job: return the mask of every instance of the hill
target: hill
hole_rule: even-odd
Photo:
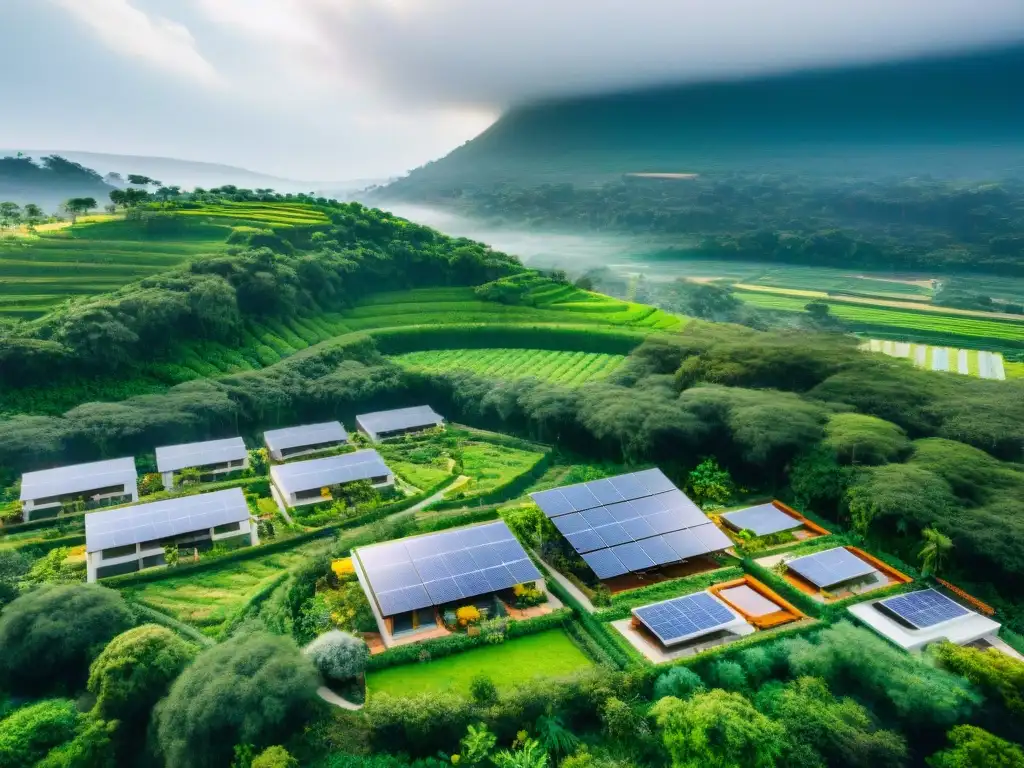
[[[102,204],[107,201],[109,193],[115,188],[104,182],[100,174],[78,163],[58,155],[44,155],[34,162],[31,156],[6,156],[0,151],[0,202],[9,201],[21,205],[29,203],[37,204],[47,211],[55,211],[62,202],[73,197],[93,197]]]
[[[429,193],[465,185],[599,180],[637,172],[706,173],[755,170],[825,174],[881,175],[926,173],[935,176],[1000,176],[1024,171],[1024,102],[1009,97],[1024,76],[1024,45],[997,51],[898,63],[792,74],[764,79],[659,88],[527,105],[511,110],[479,137],[386,187],[385,195],[422,199]]]

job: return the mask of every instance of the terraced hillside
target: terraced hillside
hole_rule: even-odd
[[[622,355],[530,349],[513,349],[493,348],[489,349],[460,349],[414,352],[394,357],[395,362],[407,367],[433,372],[465,370],[490,378],[512,378],[533,377],[569,386],[576,386],[605,378],[616,370],[625,359]]]

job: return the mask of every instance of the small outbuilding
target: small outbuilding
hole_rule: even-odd
[[[300,456],[307,455],[340,447],[348,442],[348,434],[340,422],[332,421],[267,431],[264,434],[264,440],[271,459],[279,462]]]
[[[22,477],[20,499],[22,503],[23,519],[27,522],[35,518],[56,516],[64,504],[82,501],[87,508],[108,502],[113,503],[130,503],[138,500],[137,473],[134,458],[127,457],[25,473]]]
[[[374,442],[443,426],[443,418],[429,406],[423,405],[408,408],[376,412],[357,416],[356,420],[358,429]]]
[[[340,455],[276,465],[270,468],[271,491],[279,505],[283,508],[312,504],[332,499],[330,488],[367,479],[376,489],[394,485],[394,475],[375,450],[369,449]]]
[[[187,469],[197,469],[201,475],[214,477],[247,468],[249,464],[247,449],[241,436],[232,438],[160,447],[156,448],[157,471],[161,474],[164,488],[170,491],[175,485],[174,473]]]
[[[226,540],[238,545],[259,544],[258,534],[252,520],[242,489],[232,488],[210,493],[187,496],[112,510],[90,513],[85,517],[87,572],[87,581],[94,582],[98,579],[166,564],[165,547],[172,545],[179,548],[203,550],[212,547],[214,542]]]

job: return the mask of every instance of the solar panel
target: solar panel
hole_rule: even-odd
[[[582,558],[600,579],[614,578],[630,571],[609,549],[602,549],[591,552],[580,554]]]
[[[772,502],[722,514],[722,519],[734,530],[750,530],[757,536],[765,536],[801,527],[803,523],[777,507]]]
[[[503,521],[462,528],[358,548],[355,552],[372,593],[383,615],[388,616],[434,605],[441,605],[512,587],[518,584],[537,580],[542,576]]]
[[[160,447],[155,450],[158,472],[176,471],[184,468],[199,467],[246,459],[247,452],[243,439],[239,437]]]
[[[787,567],[822,590],[832,586],[876,573],[877,569],[848,550],[844,546],[790,560],[786,563]]]
[[[356,421],[360,428],[372,437],[382,433],[433,426],[442,424],[444,419],[430,407],[425,405],[406,408],[375,412],[357,416]]]
[[[732,543],[685,494],[676,488],[659,469],[643,471],[531,494],[532,498],[574,548],[595,571],[601,579],[631,571],[637,571],[728,548]],[[635,544],[624,549],[621,556],[605,557],[591,556],[602,550]],[[688,536],[677,535],[692,530]]]
[[[388,476],[392,473],[376,450],[368,449],[340,455],[272,466],[270,472],[275,485],[286,494],[302,493],[325,487],[356,481]]]
[[[85,517],[86,551],[90,552],[141,543],[203,530],[227,524],[249,520],[250,512],[241,489],[233,488],[225,490],[171,499],[106,511],[88,513]]]
[[[133,491],[138,480],[134,458],[128,457],[24,473],[22,477],[20,500],[27,501],[56,496],[89,491],[120,485],[125,485],[127,491]]]
[[[264,432],[264,442],[270,450],[278,451],[337,442],[347,442],[348,436],[343,426],[337,421],[328,422],[271,430]]]
[[[634,609],[632,614],[647,627],[665,645],[671,645],[708,634],[741,618],[714,596],[706,592],[701,592]]]
[[[877,605],[885,609],[919,629],[923,629],[970,614],[971,612],[944,595],[932,589],[927,589],[882,600]]]

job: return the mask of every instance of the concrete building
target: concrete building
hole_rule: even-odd
[[[271,459],[279,462],[293,458],[339,447],[347,443],[348,435],[339,421],[333,421],[268,431],[264,433],[264,440]]]
[[[381,488],[394,484],[394,475],[377,452],[371,449],[340,455],[271,466],[270,471],[272,495],[282,509],[317,503],[332,499],[329,488],[361,480],[369,480],[374,487]]]
[[[164,488],[169,491],[175,486],[174,473],[186,469],[197,469],[204,477],[222,475],[247,468],[249,464],[247,449],[241,437],[223,439],[155,448],[157,469],[161,475]]]
[[[24,473],[22,478],[20,499],[22,503],[23,518],[26,522],[41,517],[53,517],[60,513],[62,505],[80,500],[88,507],[99,505],[106,501],[112,501],[128,503],[138,501],[137,473],[134,458],[128,457]]]
[[[373,442],[442,426],[444,419],[430,407],[425,405],[415,407],[370,413],[357,416],[356,420],[358,428]]]
[[[186,555],[194,548],[203,551],[222,539],[241,545],[259,543],[257,530],[251,521],[249,509],[241,489],[234,488],[204,494],[200,494],[89,514],[85,517],[87,567],[88,581],[166,564],[164,546],[174,544]]]

